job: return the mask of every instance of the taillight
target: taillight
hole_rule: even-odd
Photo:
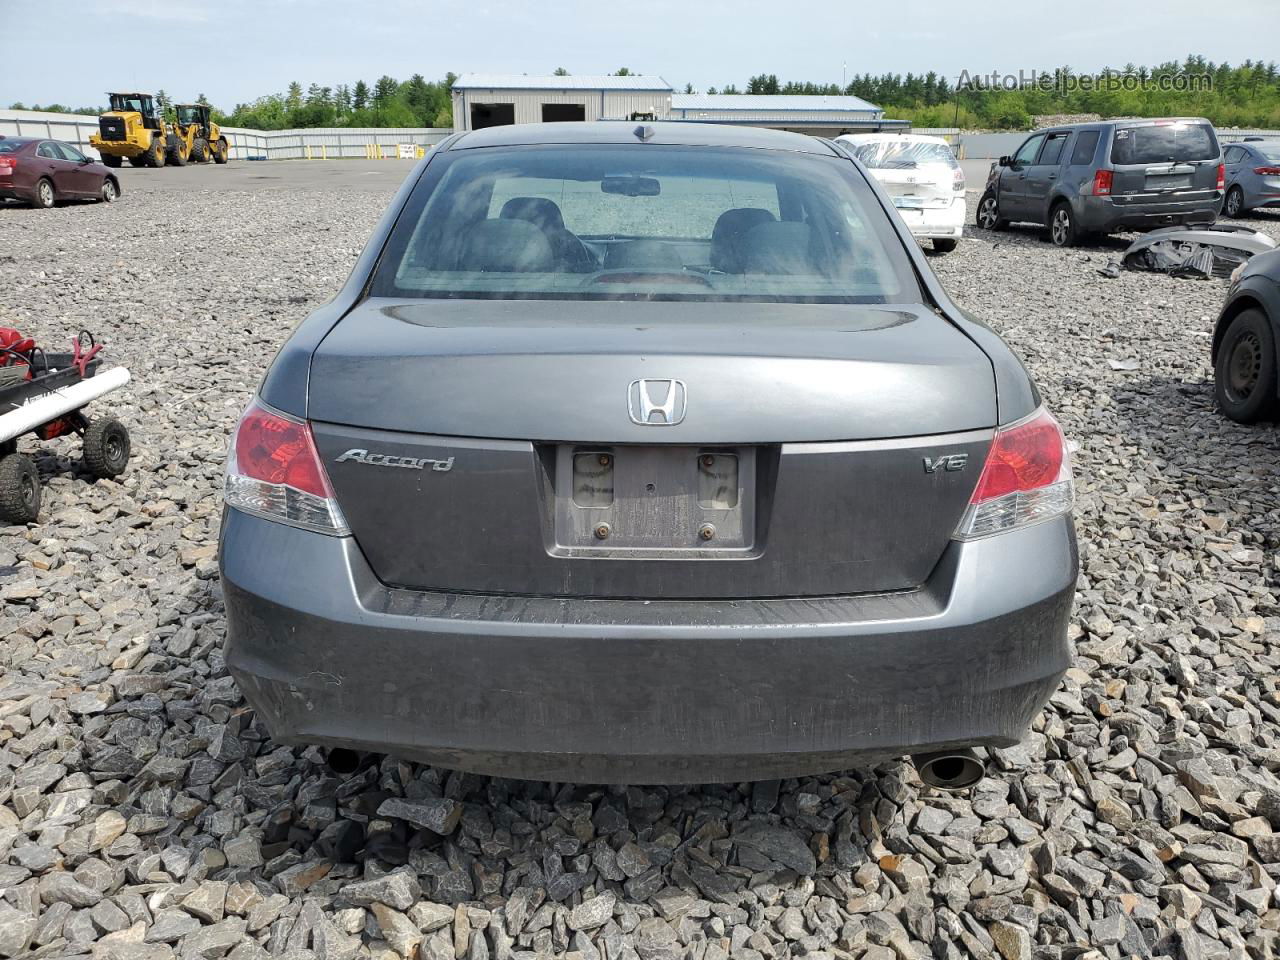
[[[960,167],[956,167],[953,172],[953,190],[957,193],[963,193],[965,190],[965,176],[963,171]]]
[[[955,535],[957,539],[975,539],[1031,525],[1070,512],[1074,499],[1074,490],[1066,444],[1058,422],[1042,408],[1028,418],[997,430],[976,488]]]
[[[1109,170],[1100,169],[1095,172],[1093,180],[1093,196],[1107,196],[1111,194],[1113,182],[1113,172]]]
[[[1263,176],[1280,176],[1280,166],[1261,166],[1254,169],[1254,173]],[[0,160],[0,164],[4,161]]]
[[[10,177],[16,172],[17,166],[17,158],[12,156],[0,156],[0,176]]]
[[[309,423],[267,408],[255,399],[245,410],[232,435],[226,473],[224,500],[226,504],[248,513],[327,534],[346,535],[349,531],[317,452]]]
[[[1225,165],[1221,163],[1217,166],[1216,186],[1216,190],[1221,191],[1225,189]]]

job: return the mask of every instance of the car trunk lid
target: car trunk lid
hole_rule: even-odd
[[[384,582],[410,588],[509,594],[641,598],[807,596],[910,589],[921,585],[941,555],[975,485],[996,418],[994,379],[988,358],[954,326],[927,308],[812,304],[435,300],[406,303],[369,300],[332,330],[313,358],[308,412],[322,458],[354,536]]]

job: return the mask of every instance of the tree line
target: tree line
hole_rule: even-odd
[[[1060,114],[1098,114],[1104,116],[1200,115],[1223,127],[1280,127],[1280,69],[1274,61],[1247,60],[1235,66],[1194,55],[1150,67],[1130,64],[1093,73],[1076,72],[1068,65],[1037,73],[1041,82],[1008,89],[1001,82],[973,83],[964,75],[954,80],[937,71],[856,75],[845,83],[781,80],[774,73],[752,75],[740,89],[735,83],[706,89],[712,94],[854,95],[883,108],[889,117],[909,120],[917,127],[957,126],[968,129],[1029,129],[1037,116]],[[215,118],[226,125],[268,130],[313,127],[452,127],[451,88],[457,74],[450,74],[431,82],[418,73],[403,82],[384,75],[371,85],[362,80],[334,85],[291,83],[286,91],[236,105],[228,114],[214,109]],[[95,114],[103,110],[99,107],[68,108],[54,104],[30,109]],[[1174,82],[1179,78],[1200,78],[1192,89]],[[161,90],[156,97],[167,107],[167,98]],[[625,66],[614,75],[632,75]],[[558,67],[556,75],[568,75],[566,68]],[[684,86],[685,93],[696,92],[691,84]],[[18,102],[12,109],[28,109]]]

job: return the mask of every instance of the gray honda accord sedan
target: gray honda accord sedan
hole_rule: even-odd
[[[1071,469],[1062,433],[1021,364],[996,334],[949,300],[886,194],[857,162],[821,138],[695,123],[514,125],[452,135],[407,178],[340,293],[303,322],[280,351],[234,431],[227,470],[220,556],[228,620],[227,665],[275,739],[386,753],[485,774],[579,782],[695,782],[790,777],[906,754],[949,758],[931,773],[942,786],[972,779],[950,750],[1016,744],[1068,665],[1067,624],[1077,571]]]

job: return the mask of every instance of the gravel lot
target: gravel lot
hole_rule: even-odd
[[[993,775],[967,795],[928,792],[902,761],[826,777],[742,786],[623,788],[487,780],[386,759],[345,780],[328,773],[317,752],[272,746],[224,671],[224,625],[214,556],[225,436],[274,350],[297,320],[339,286],[392,189],[349,191],[334,178],[297,189],[158,191],[131,175],[121,204],[37,211],[0,206],[0,321],[55,343],[88,326],[136,379],[104,404],[132,427],[136,459],[120,483],[92,482],[78,467],[78,443],[58,440],[38,459],[47,483],[41,523],[0,533],[0,955],[155,960],[172,957],[424,957],[430,960],[637,960],[776,960],[783,957],[1270,957],[1280,946],[1280,693],[1279,689],[1280,445],[1275,427],[1239,428],[1215,414],[1206,349],[1225,285],[1132,274],[1110,281],[1097,275],[1113,247],[1058,252],[1028,230],[976,237],[933,263],[960,303],[991,322],[1023,355],[1075,445],[1083,571],[1072,632],[1079,658],[1024,745],[995,755]],[[1250,220],[1280,239],[1280,217]]]

